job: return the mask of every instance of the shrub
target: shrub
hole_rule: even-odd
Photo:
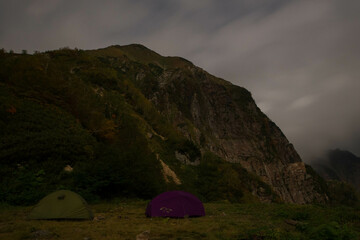
[[[24,167],[20,167],[16,170],[11,170],[13,174],[9,174],[9,171],[6,171],[6,166],[1,166],[0,164],[1,169],[0,173],[3,178],[0,185],[0,202],[6,202],[13,205],[31,205],[35,203],[42,197],[46,194],[45,184],[44,178],[45,172],[41,170],[39,171],[33,171]]]
[[[336,181],[330,181],[328,182],[329,190],[329,196],[333,204],[340,204],[349,206],[353,206],[359,203],[359,200],[356,193],[355,189],[350,185],[344,182]]]
[[[203,157],[201,162],[198,168],[198,180],[196,185],[199,187],[199,193],[204,196],[205,199],[209,201],[214,200],[227,199],[231,201],[239,201],[243,195],[242,186],[240,181],[240,177],[237,171],[233,169],[231,163],[227,163],[225,162],[217,156],[211,153],[206,153]]]
[[[74,187],[83,195],[89,199],[96,197],[109,199],[115,197],[131,197],[150,198],[159,193],[161,189],[162,178],[160,164],[152,153],[147,150],[146,145],[131,145],[125,146],[109,146],[101,145],[96,158],[91,162],[85,162],[79,163],[75,168],[74,173]]]

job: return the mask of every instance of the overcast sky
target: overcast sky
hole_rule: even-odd
[[[305,161],[318,156],[326,149],[339,148],[351,151],[360,157],[360,0],[200,0],[115,0],[111,1],[77,0],[0,0],[0,47],[18,52],[25,48],[30,53],[36,50],[48,50],[68,46],[72,48],[91,49],[100,48],[116,44],[123,45],[133,43],[140,43],[165,56],[180,56],[186,58],[210,73],[244,87],[251,91],[258,105],[283,131]]]

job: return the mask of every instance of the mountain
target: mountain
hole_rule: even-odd
[[[329,150],[324,158],[318,159],[311,164],[318,173],[324,178],[328,180],[333,180],[342,181],[347,183],[351,185],[360,192],[360,158],[356,156],[352,153],[348,151],[337,149],[333,150]]]
[[[0,133],[0,200],[16,204],[30,204],[52,189],[67,188],[75,190],[90,198],[109,198],[121,196],[148,198],[161,191],[172,189],[180,189],[193,192],[205,200],[227,199],[231,201],[243,201],[249,199],[264,201],[280,201],[296,203],[327,202],[328,198],[323,181],[311,168],[303,163],[294,148],[281,131],[256,105],[249,91],[210,74],[181,57],[164,57],[141,45],[134,44],[125,46],[113,46],[96,50],[61,49],[32,55],[0,52],[0,128],[4,129]]]

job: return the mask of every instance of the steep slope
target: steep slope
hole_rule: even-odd
[[[38,142],[46,145],[46,141],[35,141],[27,146],[34,154],[29,156],[27,151],[19,156],[12,154],[21,149],[16,139],[21,139],[27,133],[18,131],[18,126],[23,126],[26,120],[18,115],[25,110],[24,104],[35,104],[40,113],[50,108],[67,116],[65,125],[76,126],[82,144],[67,154],[66,146],[56,155],[59,163],[52,171],[61,183],[100,196],[133,195],[147,197],[165,189],[183,189],[195,192],[209,200],[223,198],[238,200],[248,192],[264,201],[273,201],[279,196],[283,201],[296,203],[325,202],[327,197],[320,185],[278,127],[261,112],[247,90],[211,75],[184,59],[177,57],[163,57],[143,46],[142,45],[114,46],[102,49],[87,51],[65,49],[32,55],[0,54],[0,76],[2,99],[1,105],[2,117],[0,124],[9,130],[1,133],[0,162],[8,170],[25,166],[36,169],[29,178],[35,178],[35,186],[40,185],[35,176],[45,169],[44,165],[53,163],[54,154],[49,151],[38,157]],[[73,175],[64,175],[61,169],[66,163],[75,166]],[[38,114],[29,113],[28,118],[36,125]],[[132,188],[135,184],[145,186],[141,191],[135,192]],[[11,145],[7,143],[14,135],[18,136]],[[9,128],[10,124],[16,117],[18,124]],[[8,182],[12,175],[3,170]],[[38,132],[46,134],[37,123]],[[81,158],[73,157],[79,150]],[[35,140],[44,136],[35,134]],[[95,177],[89,179],[87,173]],[[116,174],[114,169],[122,173]],[[54,131],[58,128],[51,126]]]
[[[356,156],[351,152],[338,149],[334,150],[331,150],[326,154],[325,158],[315,160],[312,164],[311,164],[318,173],[324,178],[328,180],[336,180],[346,182],[355,187],[360,193],[360,158]]]
[[[256,174],[273,187],[274,191],[285,201],[301,203],[316,201],[323,201],[327,198],[315,192],[316,184],[306,170],[305,166],[296,152],[278,127],[262,113],[253,100],[250,93],[245,89],[213,76],[185,60],[180,58],[162,57],[140,45],[133,45],[124,47],[116,46],[102,50],[112,52],[116,49],[133,60],[149,66],[151,71],[158,73],[154,82],[146,71],[139,69],[134,72],[122,69],[142,91],[145,96],[157,107],[182,134],[205,150],[213,152],[227,161],[239,163],[249,171]]]

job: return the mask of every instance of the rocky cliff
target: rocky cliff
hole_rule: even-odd
[[[104,163],[117,164],[122,161],[122,168],[132,166],[123,159],[136,159],[139,169],[146,165],[149,180],[161,169],[167,188],[191,189],[211,199],[212,192],[224,192],[224,198],[241,197],[244,190],[264,201],[273,201],[276,194],[282,201],[296,203],[327,202],[327,196],[311,170],[304,164],[294,148],[281,131],[258,107],[247,90],[210,74],[186,60],[178,57],[164,57],[140,45],[134,44],[88,51],[65,49],[32,55],[2,54],[0,59],[1,105],[2,117],[0,123],[8,129],[0,135],[0,163],[10,169],[29,164],[36,167],[35,177],[51,164],[43,163],[57,161],[59,167],[50,171],[63,179],[62,165],[74,165],[74,180],[66,182],[75,188],[86,189],[87,184],[79,176],[85,177],[79,169],[93,170],[92,166],[104,167]],[[100,182],[107,185],[93,190],[92,194],[106,195],[106,188],[124,186],[123,180],[118,180],[118,174],[111,175],[114,168],[100,170],[116,179],[111,181],[103,179],[104,175],[97,172]],[[49,131],[59,142],[50,146],[59,149],[56,156],[49,149]],[[37,124],[40,115],[50,116],[51,121],[44,124]],[[67,129],[75,129],[76,133],[63,136],[66,132],[58,130],[60,125]],[[60,113],[65,116],[61,123],[54,117]],[[82,136],[81,142],[72,140],[77,134]],[[131,168],[135,175],[128,176],[138,178],[138,170]],[[102,143],[110,147],[104,153]],[[70,146],[65,145],[70,140],[75,142]],[[4,177],[8,175],[10,180],[13,175],[5,172]],[[146,160],[138,156],[147,156],[147,162],[141,163]],[[30,144],[24,140],[34,138]],[[72,152],[67,152],[70,147]]]
[[[134,51],[144,51],[155,55],[154,61],[149,63],[158,68],[157,80],[151,84],[147,82],[149,78],[145,71],[141,71],[135,74],[134,78],[136,83],[145,95],[174,126],[186,137],[201,147],[202,151],[209,150],[227,161],[234,163],[239,163],[250,172],[254,173],[271,186],[276,193],[285,201],[298,203],[323,202],[327,201],[327,196],[317,190],[317,184],[311,175],[307,173],[305,165],[294,148],[281,131],[256,105],[249,92],[245,89],[213,76],[200,68],[185,60],[178,58],[163,58],[150,50],[138,45],[133,45]],[[127,51],[127,47],[116,47],[122,50],[136,61],[143,61]]]

